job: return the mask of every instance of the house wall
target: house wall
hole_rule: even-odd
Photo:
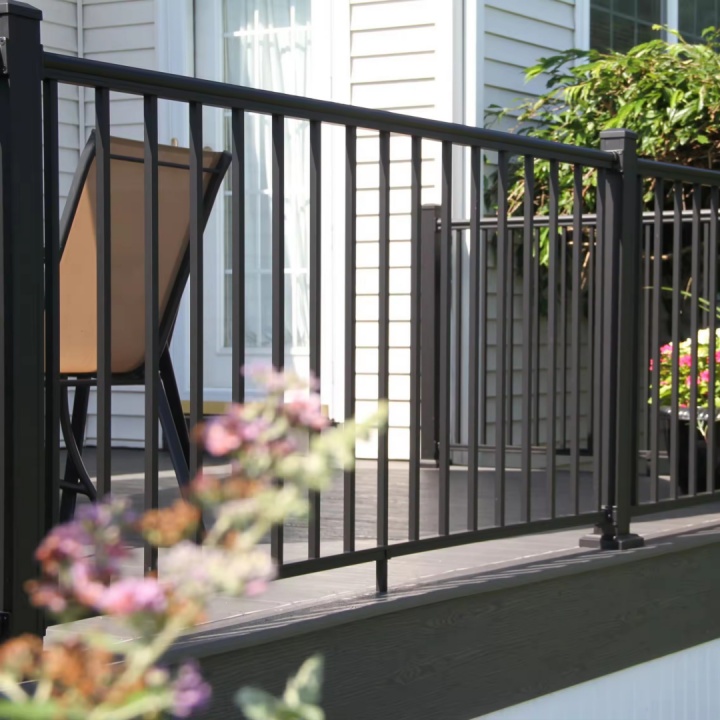
[[[459,47],[460,29],[456,13],[460,2],[437,3],[430,0],[386,0],[382,2],[350,1],[350,100],[352,104],[443,120],[461,120],[457,102],[461,89],[458,56],[452,51]],[[392,137],[390,179],[390,260],[389,443],[391,460],[409,458],[410,378],[410,184],[410,138]],[[358,130],[357,257],[357,349],[356,413],[361,417],[375,408],[378,394],[378,328],[379,200],[378,133]],[[424,203],[438,203],[440,188],[439,143],[424,142],[422,150],[422,197]],[[377,443],[373,440],[358,447],[359,457],[375,457]]]
[[[62,204],[66,198],[78,159],[81,140],[79,132],[79,93],[77,88],[69,86],[59,86],[59,153],[60,171],[59,188]],[[41,40],[46,51],[66,55],[77,56],[79,43],[76,0],[45,0],[35,3],[43,12],[44,20],[41,26]]]
[[[541,76],[525,83],[525,69],[535,64],[539,59],[576,46],[576,9],[574,0],[485,0],[483,69],[484,77],[484,104],[486,108],[496,105],[504,108],[517,106],[521,101],[541,94],[545,88],[545,78]],[[513,116],[506,118],[497,128],[507,129],[515,125]]]
[[[472,2],[424,0],[346,0],[333,4],[333,10],[341,19],[336,45],[348,44],[341,70],[334,75],[331,98],[353,104],[446,120],[481,123],[482,109],[492,104],[513,105],[519,98],[542,90],[541,78],[526,86],[522,71],[539,57],[574,45],[575,6],[567,0],[478,0],[477,68],[469,74],[462,55],[473,34],[463,41],[463,10]],[[48,49],[102,61],[149,68],[159,68],[158,22],[167,22],[159,0],[35,0],[44,13],[43,38]],[[407,138],[391,138],[390,367],[390,446],[392,459],[407,459],[409,451],[410,221],[410,144]],[[373,410],[377,400],[378,290],[378,134],[358,131],[357,262],[357,414],[361,416]],[[94,122],[94,95],[74,88],[63,88],[61,115],[61,192],[65,195],[81,148]],[[140,446],[143,438],[143,401],[140,389],[130,388],[115,392],[113,436],[118,445]],[[142,137],[142,99],[114,93],[111,98],[112,133],[138,139]],[[439,143],[426,142],[423,146],[423,204],[440,202]],[[474,118],[467,107],[466,83],[476,81],[481,89]],[[461,188],[466,170],[466,158],[459,152],[454,156],[456,190]],[[342,358],[334,355],[335,396],[341,396]],[[454,216],[466,215],[463,192],[454,192]],[[374,441],[357,448],[360,457],[373,457],[376,451]],[[93,398],[88,439],[94,439]],[[492,376],[488,387],[494,391]]]

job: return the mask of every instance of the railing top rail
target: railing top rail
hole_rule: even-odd
[[[615,154],[595,149],[578,147],[515,134],[408,115],[233,85],[207,80],[71,57],[44,52],[44,77],[63,83],[95,87],[105,87],[117,92],[152,95],[162,99],[183,102],[198,102],[205,105],[281,115],[297,118],[418,136],[427,139],[470,146],[478,146],[490,151],[505,151],[515,155],[526,155],[599,168],[614,168],[617,161]]]
[[[642,177],[659,178],[672,182],[680,182],[720,187],[720,172],[708,169],[684,166],[678,164],[661,162],[652,160],[639,158],[637,164],[638,172]]]

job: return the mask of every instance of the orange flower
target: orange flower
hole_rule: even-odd
[[[40,638],[29,634],[25,634],[7,641],[0,647],[0,666],[6,671],[19,678],[31,677],[36,671],[41,659],[43,646]]]
[[[161,547],[169,547],[192,535],[196,530],[201,517],[201,513],[199,508],[184,500],[179,499],[170,508],[151,510],[145,513],[139,522],[140,531],[151,544]]]

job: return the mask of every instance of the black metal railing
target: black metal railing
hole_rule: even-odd
[[[11,1],[0,12],[0,36],[7,38],[0,89],[0,235],[3,281],[1,482],[3,495],[2,600],[13,633],[43,627],[43,618],[25,603],[21,584],[34,574],[33,550],[50,524],[58,520],[60,398],[67,381],[60,373],[59,85],[81,85],[95,93],[97,371],[91,378],[70,378],[79,387],[86,381],[97,385],[97,495],[111,492],[112,347],[111,126],[110,92],[126,93],[143,99],[145,341],[142,380],[145,387],[145,506],[158,506],[159,420],[175,428],[174,457],[191,477],[202,467],[203,455],[179,430],[177,388],[170,368],[158,294],[159,200],[158,101],[186,104],[189,130],[188,195],[177,200],[189,206],[190,423],[202,421],[204,394],[203,238],[205,226],[203,107],[230,111],[232,400],[241,403],[246,393],[240,370],[245,363],[245,121],[249,112],[272,117],[272,212],[271,216],[272,364],[281,369],[286,363],[285,310],[284,124],[288,118],[309,122],[309,367],[322,383],[321,203],[324,186],[342,181],[322,173],[322,128],[327,124],[344,127],[344,264],[344,418],[353,417],[356,407],[356,299],[358,129],[377,132],[378,344],[378,400],[389,399],[390,361],[391,136],[410,138],[410,438],[405,495],[407,522],[400,534],[390,531],[390,440],[380,432],[374,473],[375,531],[369,547],[357,547],[358,485],[356,471],[345,471],[342,486],[342,548],[323,555],[322,497],[311,496],[306,558],[286,562],[284,528],[274,529],[270,546],[282,577],[368,562],[376,562],[378,591],[387,591],[390,558],[461,544],[583,525],[596,525],[595,547],[627,547],[642,542],[630,532],[631,516],[660,506],[714,500],[714,483],[704,495],[692,479],[686,499],[678,499],[679,403],[672,403],[670,442],[673,459],[669,500],[661,493],[657,376],[647,382],[648,354],[656,359],[661,338],[658,261],[666,219],[658,190],[652,242],[642,234],[640,178],[659,178],[676,188],[691,185],[691,275],[698,279],[704,257],[709,264],[704,286],[711,297],[717,296],[717,230],[719,173],[637,160],[635,135],[625,131],[604,132],[601,149],[580,148],[523,136],[45,53],[39,42],[40,14]],[[441,144],[438,179],[440,207],[421,208],[423,144]],[[453,187],[455,148],[468,152],[470,167],[470,218],[454,224],[451,205],[464,189]],[[497,152],[497,215],[483,218],[481,153]],[[681,263],[672,261],[672,341],[680,339]],[[512,158],[519,159],[524,170],[522,207],[513,215],[509,203]],[[538,159],[549,161],[546,214],[537,217],[535,165]],[[646,504],[638,485],[641,439],[648,439],[652,491]],[[560,168],[571,168],[572,215],[560,216]],[[679,257],[685,208],[676,192],[673,218],[673,258]],[[696,298],[689,311],[691,334],[704,320]],[[712,423],[707,475],[716,462],[715,427]],[[145,570],[157,568],[157,553],[146,548]],[[695,401],[688,410],[691,428],[701,410]],[[697,471],[697,445],[691,445],[690,471]],[[429,474],[420,467],[429,460],[438,469]],[[705,317],[714,338],[715,313]],[[464,465],[465,473],[451,472],[451,463]],[[583,185],[588,173],[594,178],[590,191]],[[547,259],[541,259],[541,242],[547,241]],[[588,215],[589,192],[596,210]]]

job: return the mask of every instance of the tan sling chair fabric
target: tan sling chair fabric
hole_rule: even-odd
[[[144,268],[145,237],[144,220],[144,143],[112,137],[111,144],[111,313],[112,373],[118,375],[136,372],[143,365],[145,349],[145,291]],[[96,172],[94,156],[88,170],[60,262],[60,366],[62,375],[96,374],[97,369]],[[158,153],[159,161],[169,165],[158,165],[159,269],[158,274],[161,326],[167,326],[166,314],[188,250],[190,194],[189,151],[183,148],[161,146]],[[204,167],[219,172],[227,169],[227,153],[204,152]],[[205,195],[213,179],[213,172],[203,172]],[[135,158],[141,162],[133,162],[122,158]]]

